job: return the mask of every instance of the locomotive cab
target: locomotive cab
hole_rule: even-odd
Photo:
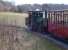
[[[28,11],[28,15],[29,15],[27,19],[26,17],[26,26],[28,26],[32,31],[39,32],[43,32],[47,31],[47,11],[43,12],[45,11]]]

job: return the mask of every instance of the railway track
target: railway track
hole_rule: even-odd
[[[65,43],[58,40],[54,38],[49,35],[45,34],[47,35],[41,34],[43,33],[34,32],[30,30],[28,29],[30,28],[25,28],[33,34],[33,35],[43,38],[48,39],[48,41],[49,41],[56,44],[58,46],[64,49],[68,50],[68,44]]]

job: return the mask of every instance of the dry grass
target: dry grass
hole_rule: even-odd
[[[4,12],[0,12],[0,24],[6,24],[11,25],[24,26],[25,24],[24,25],[25,21],[25,17],[29,16],[28,15],[24,13],[19,14],[21,13],[16,13]]]
[[[51,42],[50,42],[46,39],[41,38],[34,35],[30,32],[26,31],[23,27],[22,30],[21,32],[18,28],[18,30],[14,27],[8,27],[0,26],[0,50],[66,50],[59,47],[55,44]],[[14,25],[15,25],[19,26],[24,27],[25,25],[25,17],[29,16],[26,14],[12,13],[5,12],[1,12],[0,15],[0,23],[2,24],[11,25],[9,24]]]

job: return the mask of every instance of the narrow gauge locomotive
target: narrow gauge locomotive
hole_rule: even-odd
[[[27,19],[26,17],[26,24],[28,28],[29,26],[30,30],[37,32],[41,32],[43,34],[44,32],[45,35],[48,34],[55,38],[66,41],[68,44],[68,11],[66,10],[60,10],[62,11],[58,10],[54,10],[56,11],[43,11],[45,12],[41,11],[29,11],[28,13],[29,15]]]

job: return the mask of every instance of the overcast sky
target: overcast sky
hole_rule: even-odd
[[[68,0],[5,0],[8,1],[15,2],[16,5],[21,4],[32,4],[36,3],[41,4],[46,3],[50,3],[55,4],[53,3],[58,4],[68,4]]]

